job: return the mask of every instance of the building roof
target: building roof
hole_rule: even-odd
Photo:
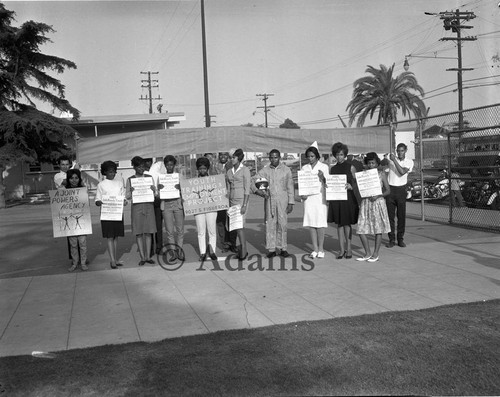
[[[77,121],[73,121],[69,118],[65,118],[72,126],[87,125],[96,125],[122,123],[138,123],[155,121],[173,123],[178,123],[186,120],[184,112],[178,112],[176,113],[162,113],[144,114],[97,116],[92,116],[82,117]]]

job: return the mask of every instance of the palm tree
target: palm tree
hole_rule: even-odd
[[[368,115],[371,120],[378,110],[377,125],[397,122],[397,114],[398,110],[402,111],[403,116],[412,114],[416,117],[425,117],[427,112],[424,101],[420,98],[424,96],[424,89],[418,84],[417,80],[412,72],[404,72],[393,78],[394,64],[389,69],[384,65],[380,65],[380,70],[368,65],[365,72],[371,74],[355,81],[353,85],[354,89],[351,101],[349,103],[346,110],[349,111],[349,123],[351,126],[357,117],[357,126],[362,128]]]

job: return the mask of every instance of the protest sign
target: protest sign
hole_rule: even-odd
[[[181,179],[180,184],[183,201],[184,211],[185,215],[193,215],[210,212],[214,212],[228,209],[229,205],[226,184],[224,174],[204,177],[187,179]]]
[[[124,195],[113,196],[107,195],[102,195],[101,201],[102,201],[101,209],[100,220],[113,221],[120,221],[123,219]]]
[[[237,205],[230,207],[227,212],[227,214],[229,218],[229,231],[237,230],[243,228],[243,216],[241,213],[241,205]]]
[[[133,187],[132,194],[132,202],[133,204],[149,202],[154,202],[154,193],[151,187],[154,183],[153,178],[148,176],[146,177],[134,177],[130,178],[131,187]]]
[[[371,169],[355,173],[356,180],[361,197],[364,198],[374,196],[382,195],[382,190],[380,181],[377,169]]]
[[[160,174],[158,178],[158,184],[163,185],[163,189],[159,190],[160,195],[160,199],[172,199],[180,197],[180,191],[174,186],[179,184],[179,173],[173,173],[171,174]]]
[[[87,187],[78,188],[51,190],[49,191],[53,228],[53,236],[56,238],[92,234],[92,226]]]
[[[346,189],[347,177],[344,173],[340,175],[325,175],[326,181],[326,200],[336,200],[343,201],[347,200],[347,191]]]
[[[317,194],[321,193],[321,183],[318,177],[318,173],[313,173],[310,171],[297,171],[298,177],[298,184],[299,196],[305,196]]]

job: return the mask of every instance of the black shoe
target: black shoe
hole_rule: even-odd
[[[345,252],[339,254],[337,257],[337,259],[341,259],[346,255],[346,251],[343,251]]]
[[[216,260],[218,259],[215,253],[210,253],[209,255],[211,259],[212,260]]]
[[[177,250],[175,254],[178,260],[179,259],[180,261],[184,261],[185,259],[185,255],[183,251],[184,250]]]
[[[289,257],[291,255],[285,250],[281,250],[281,251],[279,255],[285,258]]]
[[[396,241],[390,240],[388,244],[386,244],[386,245],[387,248],[391,248],[395,246],[396,245],[395,242]]]
[[[200,255],[199,260],[200,262],[204,262],[206,259],[206,254],[202,254],[204,255]]]
[[[275,251],[273,251],[269,252],[266,256],[268,258],[272,258],[276,256],[277,255]]]
[[[404,247],[402,248],[406,247],[406,245],[403,240],[398,240],[398,246],[400,247]]]
[[[239,254],[237,257],[237,259],[243,261],[241,260],[245,260],[248,256],[248,251],[245,256],[241,257]]]

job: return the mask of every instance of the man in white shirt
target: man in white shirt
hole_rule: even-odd
[[[405,158],[407,147],[404,143],[397,144],[397,157],[392,153],[390,154],[389,171],[388,179],[390,187],[390,194],[386,197],[386,201],[391,230],[389,234],[389,242],[386,246],[390,248],[396,245],[396,236],[398,247],[406,247],[404,240],[406,213],[406,189],[408,173],[412,171],[413,167],[413,160]],[[397,215],[397,231],[395,225],[395,218]]]
[[[67,171],[72,167],[69,157],[65,156],[61,156],[58,160],[60,171],[54,175],[54,182],[56,189],[64,188],[66,184]],[[75,163],[73,167],[78,169],[80,167]]]

